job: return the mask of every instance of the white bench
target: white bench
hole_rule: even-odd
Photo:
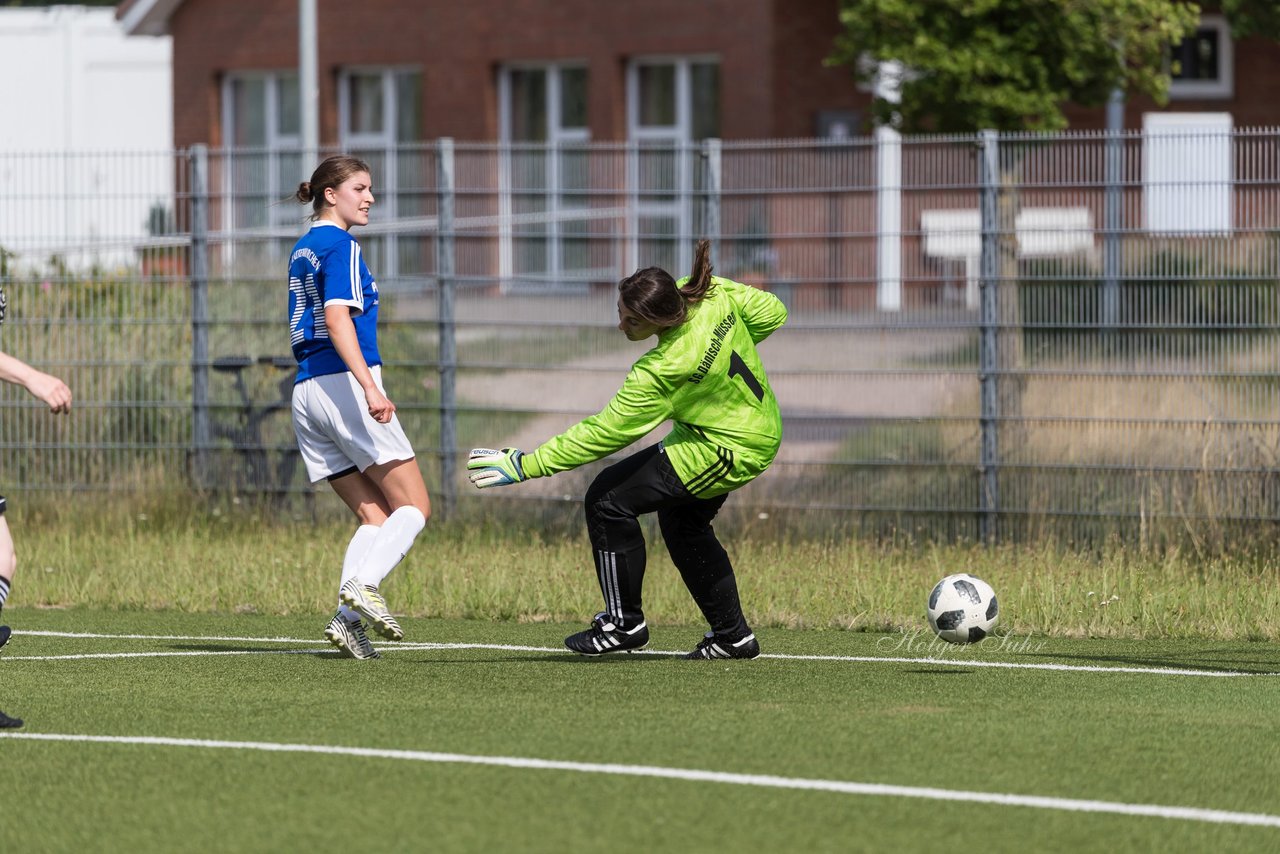
[[[1019,258],[1067,257],[1083,252],[1094,253],[1094,230],[1091,211],[1083,207],[1028,207],[1019,211],[1015,218],[1015,231]],[[964,262],[965,268],[965,302],[967,307],[976,308],[978,304],[978,284],[981,247],[981,228],[980,213],[976,210],[958,209],[954,210],[926,210],[921,213],[921,229],[924,253],[927,257]]]

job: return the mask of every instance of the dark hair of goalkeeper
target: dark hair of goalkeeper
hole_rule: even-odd
[[[682,324],[687,318],[689,306],[703,300],[714,288],[710,258],[710,242],[704,238],[696,244],[692,271],[687,282],[679,288],[670,273],[658,267],[641,268],[619,283],[620,304],[637,316],[661,329],[673,328]]]

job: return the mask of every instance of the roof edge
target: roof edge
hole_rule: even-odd
[[[126,35],[143,35],[160,36],[169,34],[169,21],[173,13],[183,0],[125,0],[117,6],[116,15]]]

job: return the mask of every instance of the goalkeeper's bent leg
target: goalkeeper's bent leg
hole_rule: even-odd
[[[724,495],[712,499],[702,500],[662,510],[658,514],[660,529],[674,563],[679,571],[686,586],[715,634],[730,639],[746,636],[751,632],[742,610],[733,568],[727,553],[715,535],[711,521],[728,496]]]
[[[607,613],[618,619],[624,628],[643,623],[642,591],[646,562],[645,542],[637,516],[656,510],[683,492],[683,487],[671,471],[669,463],[657,444],[603,470],[587,490],[584,507],[588,533],[593,549],[593,559]]]

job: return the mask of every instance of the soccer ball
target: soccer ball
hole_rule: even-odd
[[[929,624],[938,637],[951,643],[962,644],[980,641],[989,634],[997,621],[999,611],[996,595],[990,585],[975,576],[962,573],[947,576],[937,583],[928,597],[927,616]]]

